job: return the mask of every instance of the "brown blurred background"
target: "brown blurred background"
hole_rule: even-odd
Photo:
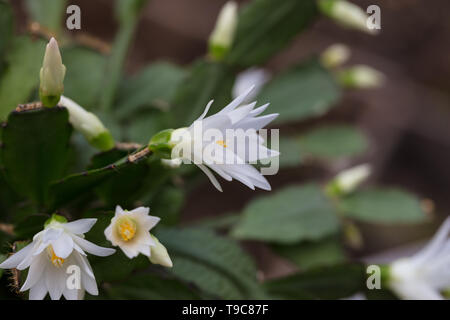
[[[354,123],[367,134],[371,143],[371,151],[362,160],[371,162],[374,167],[373,183],[404,187],[424,197],[434,201],[437,215],[444,216],[450,213],[450,22],[447,15],[450,10],[450,2],[446,0],[367,0],[353,2],[364,8],[373,3],[381,7],[381,33],[376,37],[340,28],[326,18],[321,18],[306,32],[298,36],[290,46],[271,60],[266,66],[273,72],[277,72],[315,53],[319,53],[333,43],[340,42],[349,46],[353,52],[350,64],[362,63],[375,67],[387,75],[388,81],[382,89],[373,90],[347,91],[337,108],[320,120],[327,122],[344,121]],[[180,64],[188,64],[206,52],[208,38],[224,0],[151,0],[144,11],[127,63],[127,73],[133,73],[145,65],[157,60],[167,60]],[[215,216],[242,208],[249,198],[263,194],[263,192],[255,193],[238,183],[223,183],[225,193],[220,193],[206,183],[190,194],[182,214],[187,224],[202,216]],[[109,43],[113,40],[117,25],[114,19],[113,0],[79,0],[69,2],[80,6],[82,13],[82,30],[73,32],[90,34]],[[366,243],[364,251],[356,254],[367,254],[429,235],[435,224],[428,226],[388,227],[361,225]],[[268,177],[275,190],[280,186],[303,181],[311,177],[320,178],[330,177],[333,171],[349,164],[339,162],[335,168],[324,169],[321,165],[313,164],[281,172],[276,176]],[[20,0],[14,0],[17,12],[21,18],[18,28],[24,30],[27,20]],[[298,124],[299,131],[315,122]],[[259,260],[264,259],[266,252],[260,248]]]

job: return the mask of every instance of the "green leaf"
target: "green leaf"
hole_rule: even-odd
[[[329,159],[341,157],[352,157],[364,153],[368,148],[368,142],[365,136],[357,129],[351,126],[343,125],[330,125],[316,128],[308,132],[301,136],[299,141],[300,147],[304,153],[315,158]]]
[[[160,241],[167,249],[173,261],[174,265],[171,271],[178,277],[194,284],[211,296],[227,299],[238,299],[251,298],[255,299],[265,296],[256,280],[256,271],[255,267],[250,259],[234,241],[216,235],[212,232],[208,230],[194,229],[165,229],[159,228],[156,235]]]
[[[62,51],[63,62],[65,65],[67,70],[64,85],[64,95],[74,99],[75,101],[86,109],[91,110],[95,107],[101,89],[106,63],[106,59],[100,54],[84,48],[76,47],[64,48]]]
[[[44,42],[40,40],[33,42],[27,37],[15,37],[12,42],[6,57],[6,68],[0,81],[0,119],[5,120],[8,114],[18,106],[16,105],[27,103],[32,91],[39,85],[39,71],[41,67],[45,46]]]
[[[330,73],[326,70],[314,59],[299,65],[277,76],[262,89],[257,100],[262,103],[272,103],[268,111],[280,113],[279,117],[275,121],[276,123],[298,121],[320,116],[332,108],[338,100],[340,96],[340,90]]]
[[[107,166],[96,169],[88,170],[84,172],[70,175],[58,181],[53,181],[50,187],[52,198],[52,203],[51,208],[56,208],[73,200],[79,196],[91,190],[115,175],[119,175],[130,170],[130,167],[140,166],[140,162],[148,157],[149,154],[141,154],[143,155],[138,155],[136,159],[130,160],[130,157],[125,157]]]
[[[243,211],[241,220],[233,229],[232,234],[239,239],[248,239],[288,244],[298,242],[304,240],[317,240],[336,232],[339,226],[338,220],[332,206],[327,200],[319,186],[312,184],[302,185],[291,186],[269,195],[251,201]]]
[[[159,277],[153,274],[147,273],[140,273],[131,277],[125,282],[111,286],[106,289],[110,298],[124,300],[124,299],[141,300],[175,300],[173,299],[190,300],[198,299],[201,297],[190,288],[179,280],[167,277]]]
[[[37,22],[41,25],[49,29],[55,33],[59,33],[62,23],[63,16],[67,7],[67,0],[60,0],[56,1],[52,0],[26,0],[25,2],[28,12],[31,16],[33,20]]]
[[[176,89],[180,83],[186,76],[185,70],[173,64],[165,62],[160,62],[149,65],[137,74],[123,82],[118,94],[117,110],[116,115],[122,118],[126,118],[144,106],[149,106],[158,108],[162,110],[168,110],[175,93]]]
[[[346,298],[365,289],[366,281],[365,267],[360,264],[344,264],[342,265],[311,269],[305,272],[295,274],[266,282],[265,285],[269,293],[274,297],[281,299],[339,299]]]
[[[3,59],[11,41],[13,34],[13,11],[10,4],[4,0],[0,0],[0,75],[3,69]]]
[[[331,237],[315,242],[309,241],[291,245],[277,245],[273,247],[276,253],[292,262],[293,263],[303,270],[342,263],[346,260],[345,252],[337,237]]]
[[[68,120],[68,111],[64,108],[56,107],[52,108],[44,108],[18,112],[14,111],[9,115],[6,127],[3,130],[3,145],[1,152],[6,178],[10,185],[17,193],[28,197],[39,205],[44,205],[48,200],[50,182],[62,177],[67,165],[69,141],[72,130]]]
[[[301,164],[303,159],[303,151],[301,148],[298,138],[288,137],[281,137],[279,146],[280,156],[278,156],[280,168],[285,168],[294,167]]]
[[[34,235],[44,229],[44,223],[51,217],[48,215],[31,215],[17,223],[14,229],[14,234],[17,239],[32,239]]]
[[[338,208],[345,216],[372,223],[386,223],[390,224],[397,223],[418,223],[424,221],[426,217],[421,207],[419,199],[415,196],[405,191],[392,188],[372,188],[370,189],[357,191],[346,197],[338,199]]]
[[[277,0],[254,0],[243,8],[240,14],[234,43],[226,59],[229,63],[247,67],[257,64],[263,63],[276,53],[285,47],[299,32],[303,30],[313,21],[317,14],[315,1],[311,0],[285,0],[281,1]]]
[[[207,104],[211,100],[215,100],[211,108],[210,113],[212,114],[231,102],[231,91],[234,81],[234,76],[230,69],[226,65],[218,63],[199,60],[192,68],[191,72],[180,85],[177,89],[173,103],[173,107],[171,111],[174,121],[174,126],[188,126],[201,115]]]
[[[152,213],[160,217],[161,217],[161,223],[165,225],[174,225],[178,222],[179,218],[180,212],[184,203],[185,195],[182,189],[175,187],[171,186],[167,186],[160,191],[154,198],[150,205]]]

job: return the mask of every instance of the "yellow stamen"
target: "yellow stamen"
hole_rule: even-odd
[[[47,247],[47,252],[52,263],[55,267],[61,267],[64,263],[65,259],[58,257],[55,253],[52,246],[51,245]]]
[[[227,146],[224,140],[220,140],[215,142],[217,143],[217,144],[225,148],[227,148]]]
[[[118,221],[117,228],[118,232],[124,241],[128,241],[134,238],[137,228],[136,223],[131,219],[127,217],[123,217]]]

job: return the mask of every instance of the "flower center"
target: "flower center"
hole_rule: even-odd
[[[126,217],[120,219],[117,226],[118,232],[124,241],[128,241],[134,238],[135,234],[136,234],[137,226],[135,222],[131,219]]]
[[[225,148],[227,148],[227,146],[224,140],[220,140],[215,142],[217,143],[217,144]]]
[[[54,251],[52,245],[49,245],[47,248],[47,252],[50,260],[55,267],[61,267],[63,264],[65,260],[64,259],[57,256]]]

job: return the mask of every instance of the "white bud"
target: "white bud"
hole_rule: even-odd
[[[343,26],[350,28],[355,29],[371,34],[377,33],[378,29],[368,29],[367,24],[368,15],[361,8],[354,4],[350,2],[343,0],[319,0],[319,7],[323,13],[330,17]]]
[[[338,80],[344,87],[355,88],[374,88],[379,87],[384,84],[385,78],[384,74],[375,69],[365,65],[357,65],[350,68],[339,71],[337,75],[338,76]]]
[[[178,158],[174,158],[176,159],[161,159],[161,164],[165,167],[170,169],[174,169],[179,168],[182,164],[183,163],[182,159]]]
[[[40,70],[40,93],[42,102],[45,106],[52,107],[56,105],[62,92],[63,94],[64,87],[63,83],[66,71],[66,67],[62,64],[62,60],[57,41],[52,37],[48,44],[47,44],[42,68]]]
[[[324,51],[321,56],[320,59],[324,67],[329,68],[335,68],[340,66],[347,62],[350,57],[351,53],[350,49],[346,46],[342,44],[333,44]]]
[[[167,250],[159,241],[155,236],[151,235],[152,239],[156,242],[156,246],[152,246],[150,247],[151,253],[149,258],[151,263],[161,265],[165,267],[170,267],[174,266],[169,255],[168,254]]]
[[[84,135],[84,136],[93,146],[102,150],[106,150],[111,149],[114,145],[113,139],[110,133],[96,115],[87,111],[75,102],[65,96],[61,96],[59,104],[67,109],[69,113],[69,121],[75,129]]]
[[[221,60],[231,47],[233,42],[236,29],[238,21],[238,4],[234,1],[228,1],[224,6],[221,11],[219,15],[214,29],[210,36],[209,43],[210,50],[210,54],[216,59]]]
[[[343,171],[338,174],[335,178],[332,183],[338,190],[339,193],[343,194],[347,194],[352,192],[362,183],[369,177],[371,173],[371,169],[370,165],[366,164],[362,164]]]

